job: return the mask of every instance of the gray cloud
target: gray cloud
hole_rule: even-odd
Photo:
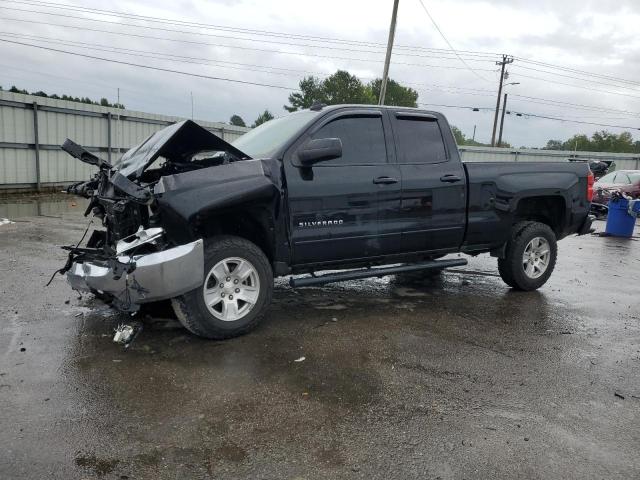
[[[632,79],[640,73],[635,26],[640,15],[640,2],[626,1],[609,2],[493,0],[489,1],[452,0],[426,3],[450,40],[458,49],[503,52],[556,64]],[[121,100],[128,108],[182,116],[191,116],[190,92],[195,98],[195,118],[226,122],[232,114],[239,114],[249,123],[266,107],[280,116],[288,91],[209,80],[130,67],[18,46],[0,42],[0,86],[15,84],[24,88],[114,100],[120,87]],[[164,37],[165,41],[0,20],[0,30],[110,46],[286,69],[330,74],[340,67],[364,77],[380,76],[384,49],[375,47],[373,54],[257,42],[120,27],[76,20],[0,10],[0,17],[11,17]],[[385,44],[391,2],[326,0],[321,8],[308,8],[292,0],[265,1],[154,1],[132,2],[120,0],[107,6],[94,0],[81,5],[161,17],[303,35],[341,38]],[[493,60],[468,63],[476,68],[491,70],[480,74],[489,81],[484,81],[469,72],[459,60],[402,56],[397,48],[390,75],[398,81],[429,85],[416,87],[423,103],[483,107],[494,107],[498,74]],[[603,90],[617,90],[612,86],[590,84],[582,81],[529,71],[514,63],[510,80],[522,83],[507,90],[515,94],[640,112],[640,98],[631,98],[567,86],[562,83]],[[303,75],[279,69],[279,74],[245,70],[239,65],[224,64],[204,65],[140,57],[55,45],[40,41],[35,43],[91,54],[207,75],[294,87]],[[599,127],[520,117],[506,117],[505,138],[515,145],[541,146],[550,138],[565,138],[577,132],[591,133]],[[416,1],[401,1],[396,44],[447,48]],[[534,104],[513,96],[509,107],[527,112],[603,123],[635,124],[636,118],[608,119],[616,115],[591,111]],[[469,136],[477,125],[476,139],[487,142],[491,134],[492,114],[456,108],[432,107],[441,110]],[[347,60],[289,55],[246,49],[225,48],[220,44],[351,58]],[[187,39],[213,45],[174,43],[166,38]],[[448,90],[433,85],[455,86],[474,90]],[[214,34],[241,37],[238,33],[209,31]],[[258,37],[267,40],[287,41],[287,37]],[[542,76],[547,82],[525,77]],[[640,97],[640,92],[624,91]]]

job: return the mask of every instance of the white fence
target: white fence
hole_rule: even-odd
[[[543,162],[566,161],[570,159],[589,160],[601,160],[614,161],[616,170],[627,169],[640,170],[640,154],[634,154],[615,153],[601,152],[581,152],[549,150],[529,149],[516,149],[492,147],[484,147],[462,146],[458,148],[460,149],[462,160],[468,162],[476,162],[531,161]]]
[[[0,190],[36,190],[87,179],[92,173],[94,168],[71,157],[59,148],[67,137],[108,160],[114,160],[129,148],[143,140],[155,131],[182,119],[180,118],[112,108],[0,91]],[[249,129],[216,122],[196,121],[202,126],[230,142]]]
[[[158,115],[0,91],[0,191],[17,190],[39,190],[44,187],[51,187],[86,179],[92,174],[93,168],[70,157],[59,148],[67,137],[109,160],[114,160],[129,148],[163,127],[183,119],[176,117]],[[571,158],[613,160],[617,169],[640,169],[640,154],[616,154],[597,152],[581,152],[461,146],[460,149],[463,161],[566,161]],[[249,129],[221,123],[198,121],[199,124],[228,141],[233,141]]]

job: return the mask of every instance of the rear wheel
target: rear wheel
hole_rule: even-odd
[[[181,324],[194,334],[211,339],[226,339],[246,333],[256,327],[262,318],[271,300],[273,285],[273,276],[270,264],[263,252],[254,244],[242,238],[229,236],[220,236],[210,241],[205,250],[205,277],[201,286],[172,300],[172,305]]]
[[[552,273],[555,266],[557,255],[557,244],[555,234],[548,225],[538,222],[524,222],[513,225],[512,235],[506,246],[506,257],[498,260],[498,269],[503,281],[513,288],[520,290],[529,291],[537,289],[544,285]]]

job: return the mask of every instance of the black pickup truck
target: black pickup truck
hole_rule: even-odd
[[[330,107],[318,105],[265,123],[230,144],[189,120],[162,129],[126,153],[113,166],[67,139],[62,149],[99,169],[92,180],[70,186],[68,191],[92,199],[86,213],[97,216],[105,228],[93,231],[85,246],[68,246],[68,263],[61,269],[74,289],[93,292],[120,310],[132,312],[147,303],[170,298],[180,322],[190,331],[204,337],[222,339],[245,333],[257,325],[271,301],[274,276],[294,275],[289,283],[295,287],[404,272],[445,268],[466,263],[465,258],[441,258],[456,251],[472,255],[488,252],[497,259],[501,278],[513,289],[535,290],[545,283],[555,267],[558,240],[568,235],[589,233],[592,217],[588,216],[594,181],[586,163],[462,163],[449,124],[441,113],[404,108],[352,105]]]

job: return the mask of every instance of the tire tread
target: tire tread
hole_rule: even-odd
[[[263,318],[271,301],[273,289],[273,273],[269,261],[261,249],[250,241],[243,238],[227,235],[222,235],[206,240],[204,256],[205,265],[222,251],[231,250],[249,251],[255,258],[250,261],[258,260],[262,265],[256,265],[256,268],[262,267],[267,273],[267,279],[260,278],[262,289],[264,284],[266,295],[261,304],[254,307],[261,309],[248,323],[232,330],[218,328],[207,319],[199,310],[198,306],[194,304],[200,292],[201,286],[185,294],[171,300],[174,311],[180,323],[193,334],[210,339],[223,340],[246,334],[257,326]]]

